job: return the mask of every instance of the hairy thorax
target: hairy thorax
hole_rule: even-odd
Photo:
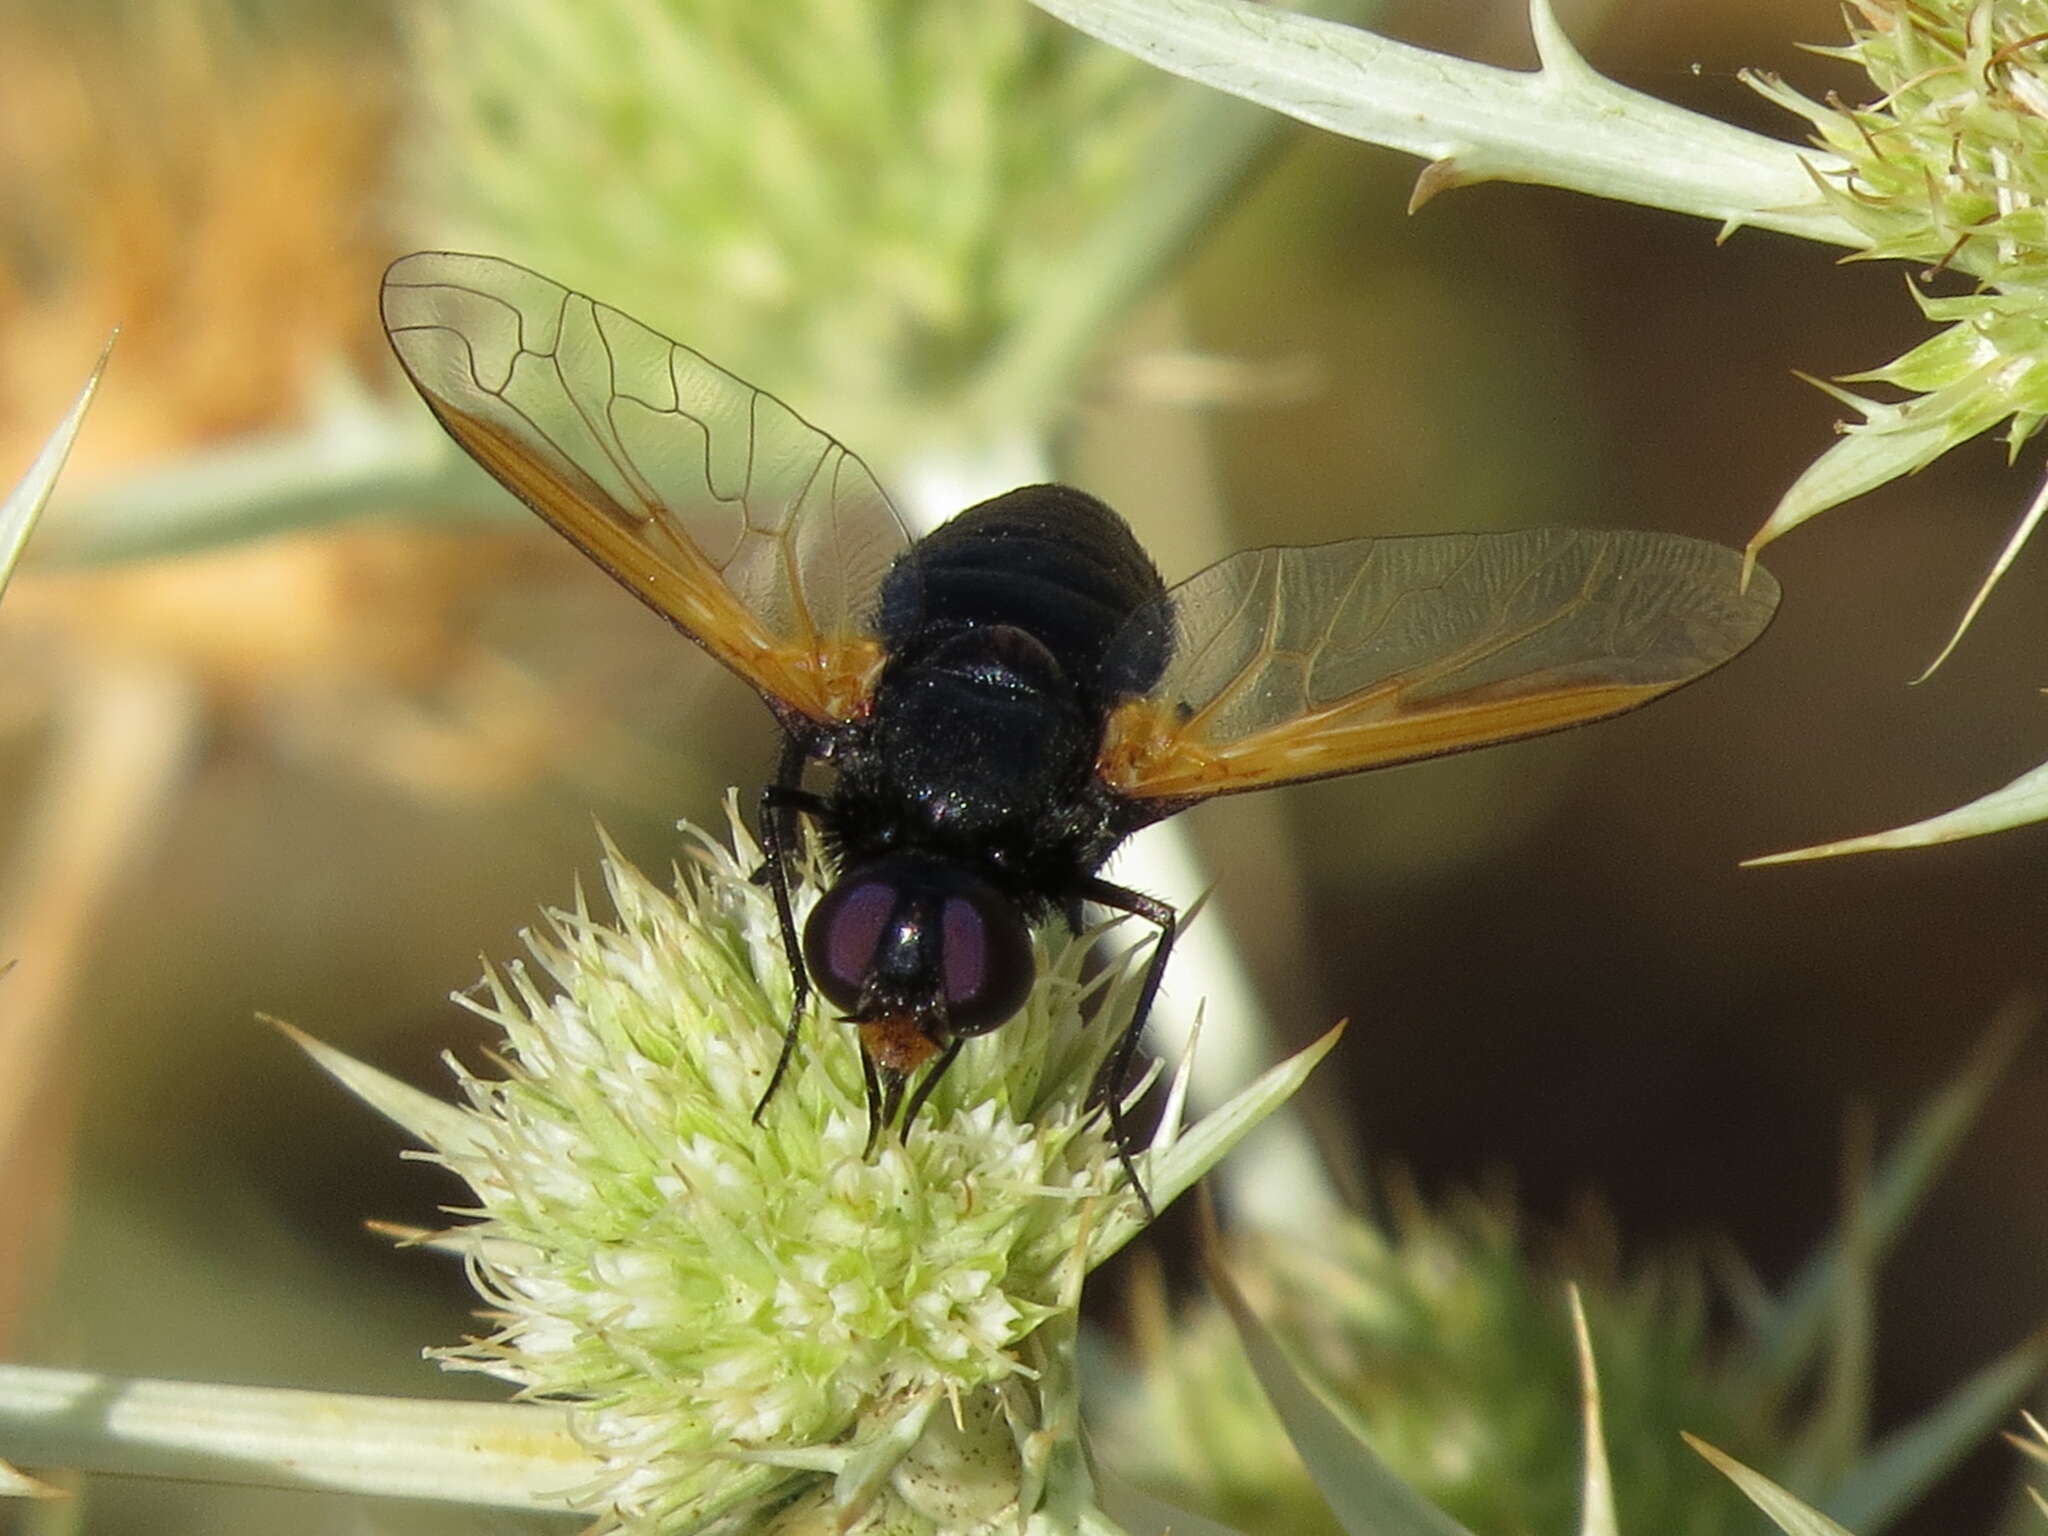
[[[896,660],[882,679],[861,741],[840,759],[841,780],[833,798],[849,831],[841,857],[868,857],[885,852],[918,851],[965,859],[998,879],[1084,859],[1102,834],[1096,796],[1091,793],[1098,734],[1075,690],[1046,649],[1023,631],[987,625],[949,636],[919,653]]]

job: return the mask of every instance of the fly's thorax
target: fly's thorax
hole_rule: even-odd
[[[894,821],[896,836],[935,849],[984,847],[1032,837],[1089,780],[1099,743],[1099,728],[1048,650],[1020,629],[992,625],[956,632],[894,661],[881,680],[859,752],[841,763],[843,794],[884,821]]]

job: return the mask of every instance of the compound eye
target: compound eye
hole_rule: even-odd
[[[977,885],[947,893],[942,906],[942,967],[948,1025],[955,1034],[978,1034],[997,1027],[1016,1013],[1026,1000],[1036,973],[1028,931],[1018,908],[994,891]]]
[[[902,894],[894,881],[886,878],[855,878],[838,883],[817,902],[805,926],[803,950],[810,977],[831,1004],[849,1013],[859,1005],[864,986],[875,971],[882,944],[891,931]]]

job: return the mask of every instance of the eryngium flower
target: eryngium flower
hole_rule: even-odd
[[[1974,279],[1970,290],[1945,296],[1914,295],[1926,317],[1942,329],[1890,363],[1846,378],[1894,386],[1907,397],[1892,403],[1833,387],[1829,391],[1863,418],[1794,483],[1752,544],[1752,551],[1819,512],[1925,466],[1959,444],[2002,424],[2014,455],[2048,418],[2048,44],[2048,0],[1854,0],[1848,45],[1817,50],[1857,65],[1868,75],[1874,96],[1863,105],[1813,100],[1773,77],[1751,81],[1771,100],[1806,119],[1819,143],[1842,159],[1843,169],[1817,179],[1835,211],[1865,233],[1860,259],[1900,258]]]
[[[815,1012],[806,1017],[796,1064],[756,1124],[754,1111],[780,1051],[793,988],[769,893],[748,878],[760,855],[737,829],[731,853],[700,838],[670,895],[607,850],[604,876],[615,917],[595,918],[581,900],[526,939],[535,962],[490,971],[470,1005],[506,1033],[495,1076],[459,1071],[468,1109],[407,1119],[475,1192],[474,1223],[450,1235],[494,1311],[496,1330],[440,1358],[514,1382],[525,1397],[569,1402],[608,1475],[573,1496],[631,1528],[688,1532],[718,1521],[746,1528],[775,1505],[828,1503],[831,1521],[906,1486],[904,1466],[936,1456],[995,1484],[946,1497],[1025,1515],[1046,1493],[1047,1426],[1078,1434],[1066,1348],[1083,1275],[1137,1231],[1142,1213],[1089,1091],[1135,1000],[1138,962],[1128,956],[1083,979],[1088,943],[1055,924],[1039,936],[1040,979],[1020,1016],[968,1044],[905,1140],[886,1133],[872,1153],[855,1031]],[[1178,1093],[1140,1166],[1154,1201],[1171,1200],[1302,1079],[1320,1048],[1276,1070],[1182,1136]],[[932,1442],[977,1426],[1009,1454],[961,1456]],[[1051,1459],[1070,1479],[1087,1477],[1079,1454]]]

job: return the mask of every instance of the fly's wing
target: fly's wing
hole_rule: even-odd
[[[382,284],[383,323],[401,363],[443,426],[486,469],[615,579],[775,702],[822,723],[851,718],[863,711],[881,651],[871,632],[876,593],[909,536],[861,460],[777,400],[619,312],[514,264],[475,254],[419,253],[393,263]]]
[[[1314,547],[1249,550],[1209,568],[1167,594],[1173,653],[1155,691],[1120,705],[1110,718],[1097,770],[1109,788],[1135,801],[1184,801],[1406,762],[1568,727],[1634,708],[1719,666],[1758,638],[1776,609],[1778,586],[1761,568],[1742,589],[1740,554],[1700,540],[1645,532],[1537,529],[1506,533],[1365,539]],[[1159,632],[1160,616],[1142,614],[1130,623],[1134,639]]]

